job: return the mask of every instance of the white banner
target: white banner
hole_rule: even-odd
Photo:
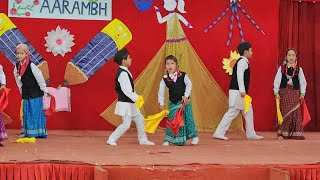
[[[8,0],[8,13],[9,17],[37,18],[62,19],[68,19],[91,20],[112,20],[112,0]]]

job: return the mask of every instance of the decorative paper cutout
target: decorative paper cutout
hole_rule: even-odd
[[[180,14],[176,12],[175,11],[176,7],[180,13],[187,13],[184,9],[185,2],[183,1],[185,0],[164,0],[164,7],[169,13],[167,16],[163,17],[161,15],[159,11],[159,8],[155,6],[154,7],[156,11],[157,15],[158,22],[161,24],[168,21],[175,15],[177,15],[178,19],[183,23],[189,28],[193,28],[189,22]]]
[[[226,45],[230,45],[231,40],[232,36],[233,24],[234,18],[235,15],[238,22],[237,24],[240,31],[240,35],[242,39],[242,43],[244,40],[244,33],[243,33],[238,12],[238,7],[242,12],[251,22],[264,36],[265,34],[265,33],[255,22],[245,10],[245,9],[241,7],[241,5],[236,1],[238,0],[230,0],[230,4],[214,22],[206,29],[204,31],[206,34],[209,30],[209,29],[213,28],[213,26],[217,24],[217,22],[221,20],[224,15],[231,9],[232,9],[231,23],[230,24],[229,38],[227,41]]]
[[[113,19],[106,27],[102,29],[100,33],[95,36],[84,48],[80,50],[77,54],[67,65],[64,77],[65,81],[64,82],[65,85],[74,85],[84,83],[94,74],[109,60],[115,55],[115,53],[121,49],[132,40],[132,35],[130,31],[124,23],[117,19]]]
[[[139,11],[144,11],[148,10],[151,6],[153,2],[153,0],[133,0],[136,7]]]
[[[17,45],[23,43],[28,45],[30,51],[30,55],[31,61],[37,65],[42,72],[44,78],[48,83],[49,77],[49,70],[47,62],[43,59],[43,58],[35,49],[19,30],[8,17],[4,13],[0,13],[0,51],[7,57],[10,62],[14,65],[18,62],[15,50]]]
[[[48,52],[52,52],[54,56],[57,56],[59,54],[63,57],[66,53],[71,52],[71,47],[75,45],[73,41],[74,39],[74,35],[71,35],[69,31],[66,29],[61,29],[60,26],[57,26],[56,30],[52,30],[49,32],[47,32],[48,36],[45,37],[46,42],[45,46],[47,47],[46,51]]]
[[[32,2],[33,1],[26,2],[25,0],[22,4],[22,0],[15,0],[15,2],[13,2],[13,6],[12,7],[9,11],[10,15],[22,16],[26,16],[29,17],[34,9],[33,8],[38,5],[39,5],[39,0],[35,0]],[[10,1],[9,3],[11,3]]]
[[[223,62],[222,60],[223,65],[223,69],[227,70],[226,71],[226,73],[229,73],[227,74],[232,75],[233,71],[233,68],[235,64],[240,57],[240,54],[235,51],[233,52],[234,51],[230,51],[230,57],[228,58],[223,58]]]

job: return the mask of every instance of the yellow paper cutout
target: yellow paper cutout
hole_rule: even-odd
[[[126,25],[119,20],[117,19],[115,19],[109,23],[106,27],[100,31],[108,35],[113,39],[117,46],[119,51],[121,49],[132,40],[132,34]]]
[[[7,16],[6,14],[2,13],[0,13],[0,36],[8,30],[13,29],[11,28],[16,28],[16,27],[13,23]]]
[[[229,73],[227,74],[232,75],[233,69],[234,66],[237,61],[240,57],[240,54],[235,51],[230,51],[230,57],[228,58],[223,58],[223,62],[222,60],[223,65],[223,69],[227,70],[226,71],[226,73]]]

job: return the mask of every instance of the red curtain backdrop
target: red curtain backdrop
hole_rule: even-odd
[[[320,64],[319,60],[320,54],[320,3],[307,2],[303,1],[302,2],[296,1],[280,0],[279,41],[279,64],[283,62],[286,49],[292,47],[296,49],[298,54],[298,60],[299,64],[303,69],[308,83],[307,87],[306,100],[312,119],[305,129],[310,130],[320,130],[320,110],[319,112],[320,104]]]
[[[272,89],[274,76],[276,72],[278,60],[279,0],[257,1],[246,1],[239,2],[255,21],[267,34],[263,36],[241,11],[238,11],[245,40],[252,42],[254,54],[250,64],[252,74],[250,94],[253,99],[253,104],[255,119],[255,128],[259,131],[267,131],[274,130],[276,117],[274,97]],[[19,29],[49,64],[51,86],[56,87],[62,83],[66,64],[110,21],[80,20],[45,19],[21,18],[10,18]],[[241,40],[236,18],[233,23],[233,35],[230,46],[226,46],[230,27],[231,10],[207,33],[203,32],[229,6],[230,0],[211,0],[191,1],[187,0],[185,7],[187,13],[182,15],[193,25],[194,29],[189,29],[182,25],[188,39],[209,71],[225,93],[228,93],[230,78],[222,68],[222,58],[229,58],[231,50],[234,51]],[[114,81],[117,65],[111,60],[95,74],[84,84],[71,86],[71,100],[72,112],[57,112],[47,118],[47,126],[49,130],[56,129],[108,130],[114,130],[112,126],[99,115],[117,98],[114,89]],[[133,34],[133,38],[127,47],[130,51],[133,59],[133,65],[129,68],[135,78],[139,75],[165,42],[166,24],[159,24],[153,7],[144,12],[140,12],[134,5],[133,0],[114,0],[112,6],[112,18],[118,18],[127,25]],[[72,47],[72,51],[64,56],[54,56],[46,51],[44,36],[47,36],[47,32],[59,26],[69,30],[75,37],[75,46]],[[20,128],[19,111],[21,97],[17,89],[13,76],[13,66],[1,52],[0,55],[0,62],[7,76],[7,86],[12,89],[9,95],[9,104],[5,111],[14,121],[6,128]],[[163,16],[168,14],[163,7],[163,0],[154,0],[153,5],[159,7]],[[8,13],[8,0],[0,0],[0,12]],[[206,98],[205,93],[202,98]]]

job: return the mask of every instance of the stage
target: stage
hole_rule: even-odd
[[[77,168],[69,172],[86,173],[83,177],[78,174],[76,179],[182,179],[186,178],[193,179],[233,179],[237,177],[241,179],[281,179],[285,178],[298,179],[320,179],[320,133],[305,132],[306,141],[277,139],[275,132],[259,132],[258,134],[264,136],[265,140],[245,140],[245,133],[227,134],[230,140],[226,141],[214,139],[211,133],[199,133],[200,140],[199,145],[173,146],[162,146],[164,136],[164,132],[148,135],[149,140],[154,141],[157,146],[139,146],[135,132],[128,132],[117,142],[119,146],[108,146],[105,142],[111,131],[49,131],[48,139],[37,139],[36,144],[22,144],[12,143],[18,138],[19,130],[8,130],[9,138],[0,149],[1,172],[0,179],[6,174],[8,180],[8,173],[14,175],[9,169],[19,168],[22,173],[24,168],[30,170],[35,177],[37,172],[48,173],[45,179],[57,179],[58,175],[65,178],[63,168]]]

